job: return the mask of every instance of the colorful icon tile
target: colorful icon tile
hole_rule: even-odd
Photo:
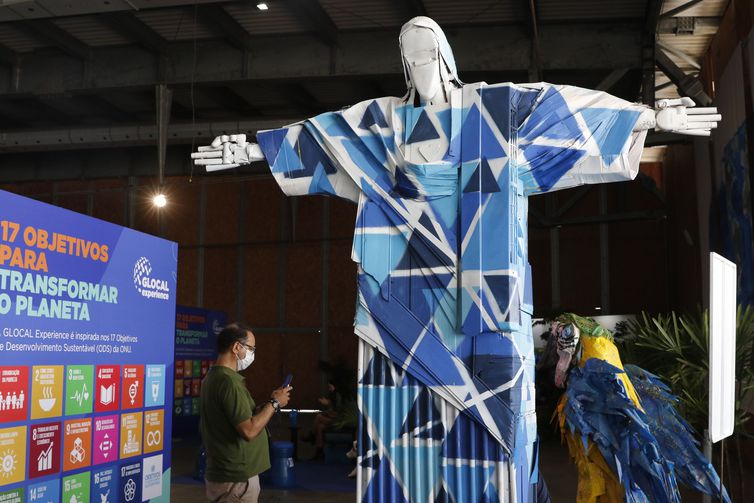
[[[188,397],[192,396],[192,380],[190,379],[185,379],[183,382],[183,395],[184,397]]]
[[[184,391],[183,384],[183,380],[178,378],[175,382],[175,386],[174,393],[175,398],[182,398],[184,393],[182,392]]]
[[[60,455],[62,442],[61,425],[60,421],[52,423],[39,424],[30,426],[29,457],[29,478],[35,478],[49,475],[59,473],[61,469],[60,462]]]
[[[63,365],[57,366],[33,366],[32,372],[31,419],[37,419],[49,418],[62,416],[63,400]]]
[[[192,382],[192,396],[196,397],[200,396],[201,382],[203,382],[199,379],[193,379]]]
[[[201,376],[201,366],[202,364],[201,360],[194,360],[193,363],[193,370],[192,377],[196,378],[200,378]]]
[[[145,387],[144,391],[145,395],[144,400],[145,407],[162,406],[164,405],[165,395],[165,365],[147,365],[145,373]]]
[[[140,412],[121,414],[120,441],[120,458],[126,458],[140,455],[142,451],[142,413]]]
[[[196,398],[192,398],[192,405],[191,414],[194,415],[199,415],[200,413],[199,409],[200,403],[200,399],[195,397]]]
[[[142,485],[141,466],[141,462],[135,462],[133,463],[121,465],[120,469],[119,486],[119,501],[122,503],[137,503],[142,501],[141,489]]]
[[[179,398],[174,401],[174,415],[177,416],[182,416],[183,414],[182,404],[183,404],[183,398]]]
[[[56,478],[34,484],[27,487],[27,503],[60,503],[60,479]]]
[[[63,471],[68,471],[86,467],[91,464],[92,432],[92,418],[86,418],[66,421],[64,427]]]
[[[184,378],[191,378],[193,375],[193,360],[184,360],[183,364],[184,372]]]
[[[95,412],[101,412],[114,411],[118,410],[119,403],[120,369],[118,365],[109,365],[105,366],[96,366],[96,391]]]
[[[95,392],[94,387],[94,367],[91,365],[70,365],[66,367],[66,389],[65,412],[67,416],[84,414],[88,414],[92,412]]]
[[[183,362],[183,360],[177,360],[174,362],[175,368],[175,379],[182,379],[184,375]]]
[[[0,429],[0,486],[7,485],[23,481],[25,476],[26,454],[26,426],[19,427]]]
[[[24,503],[24,492],[23,488],[19,488],[10,491],[0,492],[0,502],[5,503]]]
[[[148,411],[144,412],[144,448],[143,450],[145,454],[159,451],[163,449],[164,441],[164,410],[158,410]]]
[[[183,415],[192,415],[192,398],[188,397],[184,397],[182,403]]]
[[[118,459],[119,443],[119,415],[112,415],[110,416],[96,417],[94,420],[94,429],[92,449],[93,453],[92,459],[94,464],[101,464],[115,461]]]
[[[123,388],[121,409],[126,409],[143,408],[144,394],[144,365],[123,365]]]
[[[63,488],[63,492],[62,501],[65,503],[90,503],[90,471],[84,472],[69,476],[63,478],[62,482]]]
[[[93,503],[118,503],[118,498],[119,488],[118,484],[119,476],[119,469],[115,466],[110,466],[93,471],[92,477],[91,494]]]
[[[159,455],[144,458],[142,469],[142,500],[146,501],[157,498],[162,497],[163,479],[163,457],[160,453]]]
[[[27,419],[29,397],[28,380],[28,367],[22,366],[0,366],[0,423],[6,422],[21,421]]]

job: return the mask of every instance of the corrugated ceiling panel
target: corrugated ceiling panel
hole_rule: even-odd
[[[671,86],[655,91],[655,99],[674,98],[678,98],[679,96],[677,89],[675,85],[671,85]],[[658,86],[662,84],[667,83],[669,80],[663,73],[658,71],[659,72],[655,72],[655,85]]]
[[[29,0],[0,7],[0,21],[7,21],[80,15],[114,11],[128,11],[167,7],[188,4],[221,2],[226,0],[193,0],[189,3],[185,0],[77,0],[73,1],[49,0],[39,0],[33,1]]]
[[[670,46],[681,51],[697,60],[702,58],[706,52],[712,39],[712,35],[683,35],[679,36],[664,34],[659,35],[659,42],[666,46]]]
[[[161,10],[141,11],[135,14],[138,18],[149,26],[163,37],[169,41],[178,40],[191,40],[194,38],[201,39],[212,38],[216,36],[202,24],[200,17],[194,20],[194,8],[186,8],[184,9],[169,9]]]
[[[358,29],[363,29],[401,26],[407,19],[408,9],[397,9],[394,1],[386,0],[362,0],[357,3],[352,0],[320,0],[321,5],[327,12],[333,21],[341,30]]]
[[[9,24],[0,24],[0,43],[17,52],[28,52],[45,45],[37,40],[14,28]]]
[[[70,34],[88,45],[95,47],[99,46],[116,45],[123,45],[131,43],[131,41],[123,37],[98,20],[96,16],[88,16],[84,17],[71,17],[56,19],[52,22]]]
[[[713,17],[722,16],[729,0],[705,0],[678,14],[678,16],[691,17]],[[690,0],[665,0],[663,4],[663,12],[669,11],[688,2]]]
[[[294,33],[307,31],[308,29],[298,18],[291,14],[289,9],[283,3],[270,3],[268,11],[261,11],[255,8],[251,8],[247,5],[226,5],[224,9],[252,35],[283,33]]]
[[[457,25],[469,23],[479,23],[512,22],[524,20],[523,6],[521,1],[507,0],[492,1],[488,0],[470,0],[461,2],[457,0],[425,0],[424,3],[430,17],[441,25]]]
[[[608,1],[602,0],[537,0],[537,10],[540,21],[580,20],[626,18],[643,18],[645,13],[646,0],[612,0]]]

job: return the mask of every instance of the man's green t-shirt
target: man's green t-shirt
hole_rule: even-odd
[[[211,482],[244,482],[250,478],[270,468],[268,437],[265,429],[252,441],[245,441],[238,432],[236,426],[250,418],[256,405],[245,385],[244,378],[241,374],[226,367],[217,365],[211,368],[202,382],[200,400],[200,426],[202,438],[207,452],[207,463],[205,478]]]

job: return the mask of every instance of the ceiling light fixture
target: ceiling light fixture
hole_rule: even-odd
[[[256,5],[256,8],[257,6],[258,10],[265,11],[269,9],[269,5],[268,7],[267,3],[261,2]]]
[[[167,199],[165,195],[161,193],[159,193],[153,197],[153,204],[158,208],[162,208],[166,206],[167,204]]]

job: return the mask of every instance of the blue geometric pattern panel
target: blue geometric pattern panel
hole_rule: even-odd
[[[600,92],[541,83],[524,85],[475,83],[450,91],[448,107],[414,106],[394,97],[373,99],[276,130],[258,132],[257,139],[276,180],[287,195],[325,194],[359,203],[351,257],[358,265],[358,294],[355,328],[364,355],[359,387],[362,424],[360,437],[361,497],[366,502],[498,501],[527,501],[535,438],[533,344],[531,333],[531,281],[527,245],[527,196],[582,184],[631,179],[637,172],[633,126],[643,108]]]

